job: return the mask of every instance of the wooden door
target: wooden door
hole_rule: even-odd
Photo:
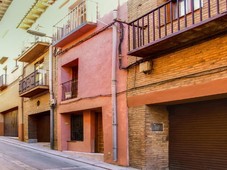
[[[18,110],[11,110],[13,111],[6,112],[4,115],[4,136],[8,136],[17,137],[18,135]]]
[[[98,153],[102,153],[104,152],[104,148],[103,133],[102,117],[102,113],[101,112],[99,113],[95,113],[95,152]]]

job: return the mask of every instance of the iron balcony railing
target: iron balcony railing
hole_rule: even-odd
[[[23,42],[22,52],[21,50],[22,55],[24,53],[35,44],[41,42],[51,44],[51,39],[47,37],[33,36],[34,35],[30,36]]]
[[[128,27],[129,51],[144,47],[151,43],[159,42],[162,39],[175,34],[178,32],[182,31],[195,25],[206,21],[217,16],[217,15],[226,13],[227,9],[227,0],[172,0],[165,3],[154,9],[142,16],[130,22]]]
[[[38,86],[48,86],[47,75],[47,74],[46,70],[42,70],[41,69],[37,70],[26,77],[19,82],[19,94],[22,94]]]
[[[69,13],[62,19],[57,23],[54,26],[53,42],[55,43],[62,39],[73,32],[77,29],[84,24],[89,23],[95,23],[97,22],[98,12],[98,7],[97,3],[91,0],[83,0],[83,1],[73,8],[70,13]]]
[[[6,82],[7,78],[6,74],[4,74],[0,76],[0,89],[4,89],[2,88],[6,87]]]
[[[78,80],[74,79],[76,80],[71,80],[64,83],[62,83],[62,101],[74,98],[76,98],[78,93]]]

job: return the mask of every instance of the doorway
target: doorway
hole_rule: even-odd
[[[102,118],[102,112],[95,112],[95,153],[102,153],[104,152],[104,148],[103,133],[103,126],[102,121],[103,123]]]

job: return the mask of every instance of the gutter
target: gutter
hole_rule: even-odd
[[[55,102],[53,88],[53,48],[52,43],[49,47],[49,85],[50,101],[50,145],[51,149],[54,149],[54,114]]]

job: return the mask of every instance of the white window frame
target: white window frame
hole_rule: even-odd
[[[185,2],[183,1],[186,1],[186,15],[192,12],[192,10],[191,5],[192,1],[194,1],[194,11],[200,8],[200,0],[183,0],[179,0],[179,17],[181,17],[185,15],[185,11],[184,8]],[[178,14],[177,10],[178,10],[176,6],[175,15],[177,19],[178,15],[177,17]],[[201,7],[203,7],[203,0],[201,0]]]

